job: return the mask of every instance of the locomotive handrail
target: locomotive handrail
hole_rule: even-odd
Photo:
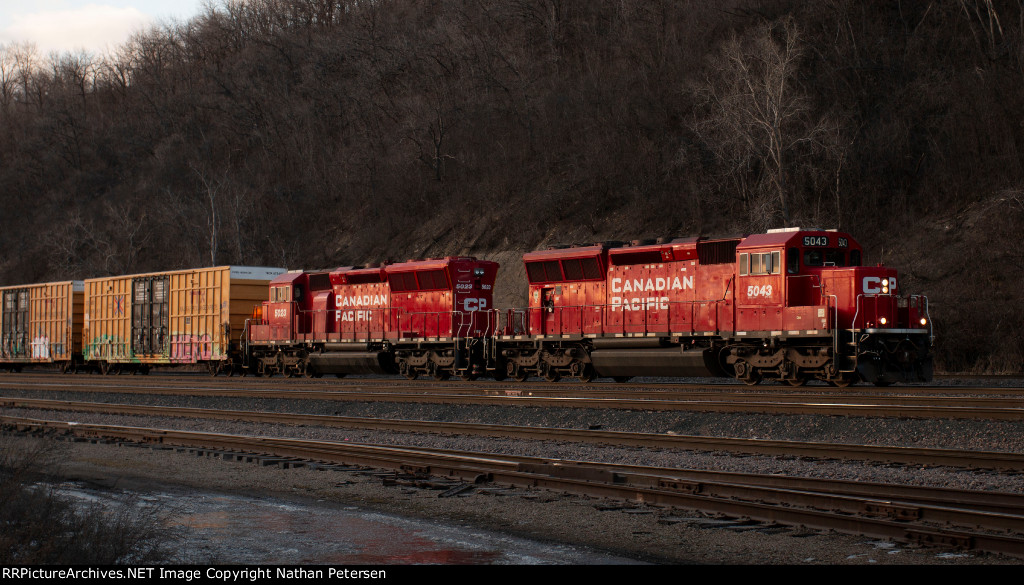
[[[628,311],[620,310],[625,304],[611,304],[563,305],[551,307],[531,307],[524,309],[508,309],[509,318],[519,315],[524,315],[524,334],[534,330],[534,324],[539,327],[542,323],[534,323],[534,313],[539,313],[541,321],[545,320],[544,314],[553,313],[557,327],[557,331],[547,331],[543,334],[560,334],[575,324],[579,333],[584,333],[583,317],[588,313],[598,317],[597,328],[603,333],[627,333],[627,327],[640,325],[642,331],[629,331],[629,333],[673,332],[673,315],[678,316],[679,306],[686,305],[689,310],[689,319],[684,322],[689,327],[688,332],[695,333],[694,324],[698,305],[712,305],[715,312],[715,332],[720,331],[720,314],[721,304],[729,301],[728,297],[720,299],[699,299],[687,301],[665,301],[668,307],[664,309],[656,308],[660,301],[646,299],[639,303],[643,310],[636,309],[642,316],[642,323],[629,323],[623,318],[618,324],[612,324],[610,314],[618,312],[624,314]],[[665,329],[660,331],[651,331],[650,318],[661,314],[663,310],[666,317],[664,321]],[[572,315],[571,310],[576,310],[575,320],[567,321],[567,315]]]
[[[861,303],[864,298],[875,298],[882,297],[897,298],[893,293],[858,293],[855,304],[855,313],[851,323],[851,330],[856,331],[858,330],[857,323],[861,307]],[[878,312],[877,303],[876,304],[875,310],[876,318]],[[865,326],[867,323],[865,315]]]
[[[920,298],[924,300],[925,317],[927,320],[929,331],[929,343],[934,345],[934,336],[932,320],[930,316],[930,309],[929,300],[927,296],[923,295],[910,295],[909,299],[910,298],[916,297]]]
[[[522,309],[510,308],[505,310],[505,324],[504,328],[499,328],[502,335],[524,335],[528,333],[528,324],[527,309]],[[496,329],[495,334],[498,334],[498,329]],[[518,323],[519,327],[516,326]]]
[[[838,315],[838,296],[834,294],[829,294],[825,295],[823,290],[823,296],[825,296],[826,304],[826,310],[831,316],[831,323],[827,324],[830,325],[833,333],[833,355],[834,357],[839,355],[839,338]]]

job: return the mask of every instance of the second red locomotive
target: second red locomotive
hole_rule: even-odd
[[[494,334],[496,313],[492,309],[497,263],[462,257],[451,257],[439,260],[412,261],[371,268],[344,267],[330,272],[289,272],[270,282],[270,298],[260,309],[261,314],[248,325],[245,351],[246,367],[260,374],[285,373],[310,375],[364,373],[400,373],[412,379],[423,373],[441,379],[456,374],[470,379],[485,373],[484,343]]]

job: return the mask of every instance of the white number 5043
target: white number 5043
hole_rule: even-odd
[[[754,285],[749,285],[747,291],[747,297],[772,297],[772,285],[764,285],[760,286]]]

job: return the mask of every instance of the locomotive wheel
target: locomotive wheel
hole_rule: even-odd
[[[514,362],[510,361],[506,363],[506,371],[507,377],[510,377],[516,381],[520,382],[525,381],[528,377],[527,372],[520,366]]]
[[[746,361],[738,361],[734,366],[735,377],[750,386],[756,385],[761,382],[761,375],[754,370]]]
[[[577,380],[584,383],[589,383],[593,381],[596,377],[596,373],[592,365],[593,364],[584,364],[580,372],[576,376]]]
[[[795,379],[787,379],[786,381],[790,386],[797,387],[804,386],[807,382],[807,378],[799,378]]]
[[[561,377],[560,373],[554,370],[549,368],[544,373],[544,378],[546,381],[554,383],[559,381]]]
[[[523,382],[528,379],[529,373],[525,369],[515,364],[510,363],[509,366],[511,371],[510,374],[512,378],[518,382]]]
[[[851,377],[842,377],[832,380],[828,382],[835,387],[844,388],[848,387],[856,381]]]

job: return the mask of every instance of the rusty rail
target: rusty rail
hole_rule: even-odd
[[[1024,472],[1024,454],[1009,452],[804,442],[779,440],[727,438],[668,434],[641,433],[592,429],[573,429],[542,427],[523,427],[492,424],[369,418],[297,413],[262,412],[180,407],[172,407],[0,397],[0,407],[11,409],[21,408],[113,414],[214,419],[262,423],[370,429],[395,431],[506,437],[539,440],[562,440],[609,445],[708,451],[721,451],[774,456],[795,456],[820,459],[850,460],[951,466],[975,469],[995,469]]]
[[[61,422],[0,417],[0,423],[23,431],[47,429],[79,437],[111,438],[143,443],[248,452],[441,475],[479,483],[484,481],[516,486],[541,488],[679,507],[756,520],[845,532],[920,544],[993,552],[1024,559],[1024,510],[1017,495],[1007,494],[1002,512],[983,507],[972,508],[970,500],[980,495],[970,491],[961,492],[957,506],[927,500],[902,486],[891,486],[868,495],[855,495],[829,486],[833,482],[821,481],[815,486],[779,486],[777,475],[759,482],[756,476],[746,476],[746,483],[717,481],[709,477],[698,480],[674,470],[429,449],[190,432],[148,428],[74,424]],[[889,498],[894,492],[899,500]]]

